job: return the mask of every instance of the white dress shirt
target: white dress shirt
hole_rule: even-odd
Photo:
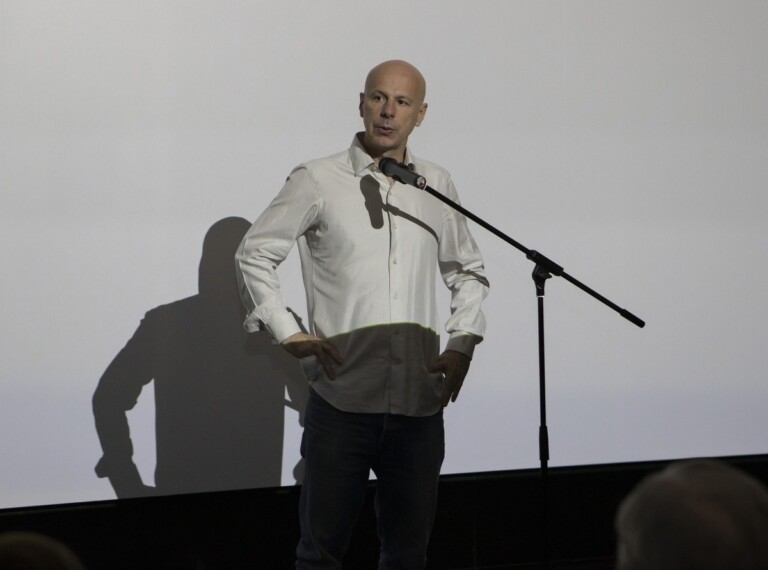
[[[335,380],[329,380],[313,358],[302,363],[314,390],[330,403],[343,411],[387,413],[421,416],[435,414],[441,407],[442,374],[429,374],[426,368],[436,360],[439,352],[435,283],[437,267],[451,293],[451,315],[445,327],[450,336],[446,348],[472,355],[474,345],[482,339],[486,323],[480,306],[488,291],[481,255],[462,215],[429,194],[398,182],[390,184],[355,136],[350,149],[296,167],[280,192],[248,231],[236,255],[241,295],[249,312],[244,325],[249,332],[259,330],[263,324],[279,343],[301,330],[281,295],[276,269],[298,241],[311,333],[336,345],[343,358]],[[448,173],[440,167],[407,154],[406,158],[431,186],[456,202],[459,198]]]

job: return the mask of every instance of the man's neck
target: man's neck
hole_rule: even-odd
[[[394,159],[401,163],[405,163],[406,152],[406,148],[389,151],[372,150],[365,140],[365,133],[360,133],[356,134],[361,145],[368,155],[374,160],[377,165],[382,158],[389,157]]]

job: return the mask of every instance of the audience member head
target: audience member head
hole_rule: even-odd
[[[0,570],[85,570],[84,566],[73,552],[61,542],[46,536],[34,533],[24,532],[13,532],[0,535]]]
[[[760,482],[743,472],[720,462],[709,460],[693,460],[674,463],[662,471],[647,477],[622,502],[616,517],[617,545],[617,570],[755,570],[768,568],[768,491]]]

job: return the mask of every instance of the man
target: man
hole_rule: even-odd
[[[301,539],[297,548],[297,568],[339,568],[357,515],[364,500],[371,468],[377,476],[376,508],[381,546],[379,568],[423,569],[435,509],[438,477],[444,454],[443,407],[458,397],[476,343],[481,341],[485,325],[480,305],[488,290],[482,259],[463,217],[434,197],[386,177],[377,166],[384,156],[412,165],[432,186],[454,200],[458,199],[449,175],[442,168],[413,156],[407,148],[408,135],[426,118],[425,81],[418,69],[403,61],[387,61],[374,68],[367,77],[359,108],[364,127],[346,151],[296,167],[275,199],[247,233],[236,256],[242,296],[249,312],[245,325],[249,331],[265,326],[287,351],[301,359],[311,385],[302,443],[305,471],[300,503]],[[296,241],[298,245],[307,297],[311,335],[301,332],[281,296],[276,270]],[[434,284],[437,266],[452,295],[447,348],[440,356]]]
[[[710,460],[696,460],[675,463],[642,481],[622,503],[617,514],[616,527],[618,537],[617,570],[760,570],[768,568],[768,491],[760,482],[745,473],[725,464]]]

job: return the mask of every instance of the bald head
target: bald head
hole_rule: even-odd
[[[365,87],[365,92],[368,92],[372,85],[375,85],[380,75],[386,76],[390,74],[394,74],[406,78],[413,83],[414,90],[414,94],[418,99],[418,104],[424,103],[426,93],[426,82],[420,71],[414,65],[402,60],[390,60],[382,63],[371,69],[366,78]]]

